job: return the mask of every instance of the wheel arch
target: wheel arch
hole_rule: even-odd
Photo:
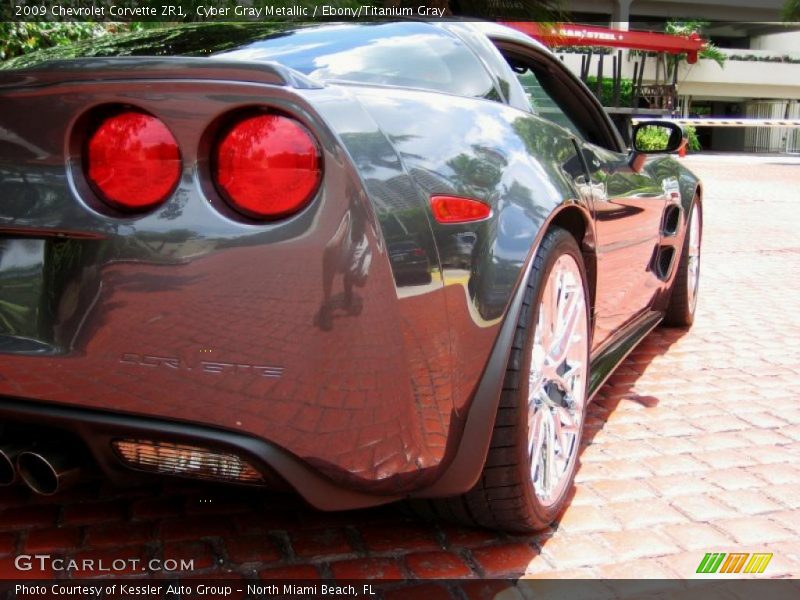
[[[593,220],[587,208],[576,203],[565,203],[555,209],[543,223],[532,243],[498,335],[465,420],[463,432],[453,458],[438,479],[429,487],[411,494],[411,497],[425,498],[455,496],[469,490],[479,478],[487,456],[508,363],[531,269],[543,239],[552,228],[560,227],[574,237],[582,253],[590,291],[590,333],[593,329],[594,295],[596,280],[596,250]]]
[[[703,217],[704,218],[703,211],[704,213],[703,198],[703,190],[702,183],[698,182],[695,188],[695,191],[691,201],[695,202],[700,211],[700,236],[702,240]]]
[[[693,195],[689,199],[689,203],[696,201],[698,206],[700,206],[702,212],[703,196],[703,187],[702,183],[698,181],[694,189]]]
[[[588,210],[578,205],[569,205],[562,208],[553,214],[543,230],[545,234],[551,227],[558,226],[570,233],[576,240],[583,256],[589,292],[590,310],[590,319],[593,330],[594,320],[594,312],[597,282],[597,258],[594,228],[594,223]],[[538,249],[538,242],[532,251],[532,256]]]
[[[679,245],[676,245],[679,250],[677,261],[677,268],[673,268],[668,285],[655,306],[664,313],[663,323],[668,326],[685,327],[691,326],[694,321],[696,299],[691,301],[686,299],[687,281],[686,268],[687,254],[690,250],[689,245],[691,225],[695,211],[699,211],[699,231],[700,241],[702,241],[703,231],[703,192],[701,184],[698,180],[693,187],[691,196],[687,195],[681,199],[685,202],[682,232],[680,232]]]
[[[702,240],[703,210],[703,190],[701,181],[697,181],[692,190],[692,194],[687,196],[684,200],[683,237],[688,235],[692,206],[695,205],[700,209],[700,234]],[[683,245],[681,241],[681,253],[683,249]],[[669,286],[672,287],[672,281]]]

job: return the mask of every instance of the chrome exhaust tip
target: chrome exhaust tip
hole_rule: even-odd
[[[83,478],[84,472],[81,461],[73,450],[65,446],[45,446],[24,451],[19,454],[16,461],[17,473],[24,483],[33,491],[38,494],[47,496],[52,495],[77,483]]]
[[[16,460],[19,454],[30,449],[33,444],[25,442],[21,441],[10,441],[0,444],[0,486],[8,486],[14,483],[17,478]]]

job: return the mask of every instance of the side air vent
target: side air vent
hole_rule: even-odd
[[[668,246],[663,246],[659,248],[656,259],[656,273],[659,278],[663,280],[667,280],[670,274],[675,253],[674,247]]]
[[[675,236],[678,230],[681,208],[677,205],[670,205],[665,209],[662,222],[662,234],[666,236]]]

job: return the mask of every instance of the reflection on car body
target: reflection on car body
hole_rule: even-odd
[[[395,276],[398,285],[419,284],[426,284],[431,282],[431,265],[427,252],[416,242],[412,240],[397,242],[391,242],[386,245]]]
[[[622,359],[659,323],[689,326],[695,317],[702,235],[702,183],[669,155],[682,135],[676,125],[660,123],[662,148],[627,147],[594,96],[549,50],[515,30],[494,23],[407,21],[347,24],[198,24],[112,36],[20,57],[0,67],[0,174],[0,296],[0,454],[47,436],[55,450],[7,458],[9,484],[18,475],[40,494],[59,491],[57,449],[81,445],[109,479],[127,483],[159,473],[292,490],[320,509],[359,508],[410,498],[472,524],[523,532],[543,528],[558,517],[570,495],[588,402]],[[114,131],[125,132],[126,145],[114,145]]]

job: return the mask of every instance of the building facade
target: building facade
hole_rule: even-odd
[[[677,2],[668,0],[573,0],[566,3],[573,22],[607,26],[616,29],[662,31],[667,20],[703,20],[711,23],[704,33],[726,56],[724,67],[709,59],[701,59],[695,64],[681,63],[675,79],[678,101],[675,112],[683,116],[800,119],[800,23],[788,24],[780,23],[783,0],[705,0]],[[704,149],[723,151],[773,152],[800,152],[800,129],[782,128],[700,128],[698,132]],[[637,55],[623,51],[622,78],[632,78]],[[664,74],[656,72],[656,60],[645,61],[643,83],[654,83]],[[581,68],[581,55],[563,52],[562,59],[577,74]],[[590,73],[594,74],[600,57],[594,55]]]

